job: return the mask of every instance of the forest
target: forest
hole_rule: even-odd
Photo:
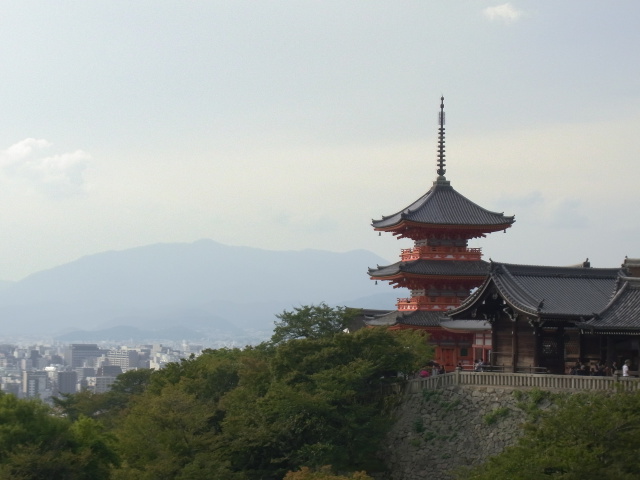
[[[84,391],[57,398],[52,409],[36,400],[19,400],[10,395],[0,396],[0,478],[41,479],[282,479],[290,472],[290,479],[314,478],[336,472],[347,478],[366,478],[362,471],[377,471],[383,468],[375,450],[391,419],[380,386],[396,380],[398,372],[413,372],[432,355],[422,336],[410,332],[392,333],[382,329],[364,329],[353,334],[342,332],[358,310],[320,305],[299,307],[279,314],[271,340],[260,345],[238,349],[208,350],[158,371],[134,370],[120,375],[110,391],[102,395]]]
[[[134,479],[309,480],[369,480],[386,470],[383,459],[378,456],[379,446],[393,419],[391,414],[397,398],[381,395],[383,385],[397,381],[424,365],[433,355],[423,336],[416,332],[365,328],[349,334],[343,331],[358,311],[321,305],[299,307],[279,314],[271,340],[245,349],[210,349],[158,371],[135,369],[119,376],[111,391],[100,395],[85,391],[56,398],[53,408],[35,400],[0,394],[0,479],[45,479],[130,480]],[[580,394],[559,398],[556,407],[540,413],[526,425],[522,441],[479,467],[458,472],[458,478],[481,480],[491,478],[534,479],[638,478],[640,474],[640,396],[622,392],[616,395]]]

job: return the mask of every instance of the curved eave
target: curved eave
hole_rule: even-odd
[[[508,284],[504,282],[498,277],[492,274],[491,277],[499,294],[503,299],[514,311],[528,315],[538,316],[540,311],[536,308],[534,308],[530,305],[540,305],[541,299],[533,298],[526,289],[522,288],[516,278],[507,269],[506,273],[512,281]],[[528,304],[523,303],[520,299],[527,298]]]
[[[617,316],[615,311],[621,299],[626,295],[630,288],[630,284],[627,277],[620,276],[619,280],[624,282],[620,288],[616,291],[608,303],[601,312],[598,313],[598,317],[602,318],[606,318],[610,315]]]
[[[491,233],[504,230],[511,227],[515,221],[512,217],[505,217],[513,219],[509,222],[498,224],[458,224],[426,223],[407,220],[402,220],[394,224],[386,226],[376,226],[376,222],[373,222],[374,231],[392,232],[396,234],[402,234],[403,230],[412,229],[448,230],[473,232],[478,234],[487,233]]]
[[[615,331],[628,332],[640,330],[640,278],[620,276],[619,280],[624,282],[613,295],[606,307],[603,308],[601,312],[595,314],[588,320],[579,325],[582,328],[595,330],[599,332],[606,331]]]
[[[476,307],[477,302],[482,300],[489,289],[490,285],[494,286],[498,292],[499,296],[505,301],[505,303],[515,311],[527,315],[538,315],[537,310],[531,310],[527,308],[519,302],[516,301],[514,296],[504,291],[494,280],[491,276],[487,276],[481,286],[459,306],[451,310],[446,313],[447,317],[460,316],[466,312],[472,310]]]
[[[446,315],[449,316],[461,314],[468,310],[472,308],[476,301],[483,295],[491,281],[490,277],[484,277],[484,282],[479,286],[477,290],[468,297],[457,307],[446,312]]]
[[[489,264],[482,260],[467,261],[451,260],[431,260],[420,259],[412,261],[400,262],[386,266],[379,266],[375,269],[369,268],[368,273],[372,279],[380,279],[394,281],[400,281],[408,279],[419,279],[423,281],[433,280],[437,281],[442,280],[457,280],[465,282],[473,282],[475,286],[480,284],[486,277],[489,273]]]
[[[411,278],[425,280],[442,280],[443,278],[449,280],[474,280],[483,281],[486,277],[486,275],[464,275],[456,274],[458,275],[444,274],[427,274],[409,273],[401,271],[393,275],[375,276],[371,273],[369,273],[371,279],[374,280],[391,281]]]
[[[484,320],[446,320],[440,322],[440,326],[446,330],[455,333],[472,333],[483,332],[491,329],[492,327],[490,323]]]
[[[383,229],[396,228],[405,221],[426,225],[465,225],[479,227],[489,225],[503,230],[507,225],[511,225],[515,220],[514,216],[506,216],[501,212],[495,212],[482,207],[455,190],[445,178],[442,176],[437,178],[432,187],[423,195],[407,207],[389,216],[384,216],[379,220],[374,220],[371,225],[377,229]]]

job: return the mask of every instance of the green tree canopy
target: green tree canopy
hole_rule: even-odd
[[[414,332],[393,332],[382,329],[363,329],[351,334],[342,333],[317,339],[291,340],[278,346],[270,359],[268,370],[264,369],[260,375],[272,377],[267,390],[262,391],[242,382],[223,399],[225,417],[222,423],[221,450],[234,468],[243,468],[250,478],[264,478],[275,473],[282,476],[289,470],[303,466],[318,467],[331,463],[341,470],[377,469],[381,467],[375,454],[389,423],[380,393],[387,372],[412,371],[431,357],[425,338]]]
[[[12,395],[2,394],[0,398],[0,478],[32,480],[54,480],[58,479],[99,480],[110,478],[111,467],[119,464],[119,459],[115,452],[113,436],[105,432],[101,424],[94,420],[86,417],[81,417],[73,424],[69,419],[53,416],[50,408],[37,400],[21,400]]]
[[[315,469],[331,464],[341,473],[382,468],[376,452],[391,421],[380,389],[390,373],[414,371],[432,357],[424,336],[411,331],[394,332],[383,329],[363,329],[351,334],[341,332],[344,318],[351,314],[340,308],[324,317],[342,319],[333,327],[303,337],[241,349],[206,350],[202,355],[177,362],[152,375],[148,386],[140,395],[134,395],[118,420],[116,429],[123,465],[116,473],[116,479],[143,478],[201,479],[220,478],[239,480],[278,479],[305,466]],[[325,305],[317,307],[301,307],[294,315],[329,309]]]
[[[325,303],[296,307],[291,311],[286,310],[275,316],[280,320],[275,322],[275,326],[271,342],[277,344],[288,340],[305,338],[310,339],[317,339],[334,335],[343,331],[361,310],[344,307],[330,307]]]
[[[595,393],[578,393],[560,398],[558,407],[542,412],[537,422],[526,425],[525,432],[517,445],[506,449],[499,455],[490,459],[483,465],[468,472],[463,472],[458,478],[468,480],[493,480],[497,478],[507,478],[515,480],[538,480],[547,478],[567,480],[611,479],[620,480],[630,480],[640,478],[640,394],[636,392],[612,394],[599,392]]]

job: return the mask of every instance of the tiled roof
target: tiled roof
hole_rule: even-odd
[[[370,326],[391,326],[396,325],[419,326],[440,326],[440,320],[444,318],[442,312],[428,311],[420,311],[406,312],[392,311],[385,315],[382,315],[366,319],[365,323]]]
[[[592,318],[577,326],[589,330],[640,330],[640,278],[622,277],[622,285],[605,308]]]
[[[550,316],[568,315],[573,316],[590,315],[602,309],[612,294],[620,269],[603,269],[575,267],[529,266],[505,264],[493,264],[491,273],[491,277],[503,297],[516,308],[527,313]]]
[[[394,311],[387,312],[382,314],[369,316],[364,318],[364,322],[369,326],[391,326],[396,324],[397,318],[400,314],[398,311],[394,310]]]
[[[490,275],[482,286],[458,308],[450,312],[454,316],[476,306],[477,301],[493,285],[503,299],[517,311],[540,317],[590,317],[595,312],[601,311],[607,304],[614,290],[620,272],[619,268],[606,269],[600,268],[568,267],[519,265],[492,262]]]
[[[456,332],[462,333],[464,332],[469,333],[480,332],[484,331],[491,330],[492,326],[488,321],[482,320],[456,320],[444,319],[440,321],[440,326],[446,330],[450,330]]]
[[[352,319],[348,326],[349,331],[355,331],[369,324],[370,321],[374,321],[377,317],[381,317],[390,313],[396,312],[395,310],[391,310],[369,309],[363,308],[359,310],[359,314]]]
[[[429,276],[486,276],[489,272],[489,263],[482,260],[469,261],[457,260],[413,260],[415,261],[399,262],[391,265],[369,269],[369,275],[373,277],[382,277],[393,276],[400,273]]]
[[[515,221],[513,216],[506,216],[501,213],[493,212],[485,209],[474,203],[453,189],[448,181],[439,178],[428,192],[412,204],[397,213],[372,222],[373,228],[386,228],[394,226],[406,221],[436,225],[485,226],[494,226],[496,231],[508,227]]]

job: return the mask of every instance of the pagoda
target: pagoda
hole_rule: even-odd
[[[474,203],[456,191],[445,177],[445,125],[444,98],[442,96],[439,115],[439,133],[437,163],[437,177],[432,186],[424,195],[407,207],[391,215],[371,222],[375,231],[390,232],[398,238],[409,238],[414,241],[414,247],[401,250],[400,261],[391,265],[368,269],[371,279],[391,282],[394,288],[408,288],[411,295],[407,298],[398,298],[397,310],[368,318],[366,322],[369,326],[385,325],[392,329],[408,328],[428,331],[430,341],[435,347],[436,361],[450,371],[459,363],[471,365],[474,359],[472,344],[477,344],[474,334],[445,331],[440,325],[440,320],[445,312],[458,306],[470,295],[471,290],[481,285],[489,273],[489,264],[482,259],[481,248],[468,248],[469,239],[484,237],[489,233],[506,230],[515,222],[514,217],[487,210]]]

